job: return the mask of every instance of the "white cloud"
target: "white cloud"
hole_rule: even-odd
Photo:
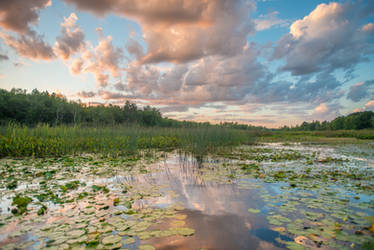
[[[256,26],[256,30],[260,31],[263,30],[269,29],[275,26],[279,26],[283,27],[289,24],[288,23],[288,22],[289,21],[278,18],[278,14],[279,14],[276,10],[265,15],[262,15],[258,18],[254,20]]]
[[[348,3],[344,4],[334,2],[327,4],[320,4],[307,16],[302,19],[296,21],[291,25],[289,34],[285,35],[278,42],[273,54],[273,59],[285,59],[285,64],[281,69],[284,71],[289,71],[294,75],[301,75],[323,71],[332,71],[339,68],[345,70],[349,70],[359,62],[366,60],[366,55],[374,45],[370,43],[368,32],[363,32],[361,28],[361,23],[369,14],[366,8],[372,8],[372,3],[363,4],[359,3]]]

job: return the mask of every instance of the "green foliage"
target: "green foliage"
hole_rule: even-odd
[[[17,185],[18,181],[17,180],[13,180],[13,181],[7,184],[6,187],[8,189],[12,190],[17,188],[18,184]]]
[[[315,121],[308,123],[309,122],[304,122],[300,125],[290,128],[285,126],[280,130],[290,131],[288,130],[297,131],[312,131],[335,130],[353,130],[370,129],[374,129],[374,112],[370,111],[366,111],[362,112],[358,112],[352,113],[346,116],[340,116],[336,118],[330,122],[326,121],[321,122],[319,121]]]
[[[308,141],[310,142],[314,141],[333,142],[340,138],[340,142],[349,139],[347,138],[358,139],[374,139],[374,129],[364,129],[362,130],[339,130],[333,131],[335,130],[315,131],[270,131],[264,132],[260,134],[257,134],[257,136],[266,141],[295,141],[304,142]]]
[[[183,121],[179,121],[162,117],[160,111],[149,106],[142,108],[137,107],[137,105],[128,101],[123,106],[109,105],[86,106],[80,102],[69,101],[64,97],[55,93],[41,92],[35,89],[31,93],[27,93],[26,90],[18,89],[13,89],[9,91],[0,88],[0,124],[6,125],[10,122],[31,126],[35,126],[39,124],[48,124],[49,126],[64,125],[85,125],[98,127],[99,126],[132,125],[136,125],[148,127],[159,126],[157,127],[190,128],[195,128],[210,127],[214,126],[247,130],[262,130],[265,128],[233,123],[222,123],[218,125],[212,125],[208,122],[202,123]]]
[[[17,195],[13,198],[12,205],[14,205],[17,207],[14,209],[12,209],[12,213],[16,215],[21,215],[27,212],[27,208],[28,204],[32,202],[32,200],[30,197]]]
[[[374,249],[374,240],[373,240],[366,242],[362,245],[362,249],[367,250],[369,250]]]
[[[34,126],[40,123],[51,125],[68,124],[82,124],[107,125],[136,123],[147,126],[163,125],[161,114],[157,109],[148,106],[140,109],[134,104],[128,102],[122,107],[110,105],[86,106],[78,102],[69,101],[62,96],[54,93],[40,92],[36,89],[29,93],[24,90],[18,89],[13,89],[9,91],[0,88],[0,123],[14,122]]]
[[[41,205],[43,206],[37,211],[37,214],[40,215],[38,216],[43,215],[47,213],[47,207],[45,205]]]
[[[120,202],[120,199],[118,198],[114,198],[113,203],[114,206],[118,206]]]
[[[179,149],[199,155],[202,155],[215,150],[222,146],[226,147],[252,143],[254,139],[252,131],[234,129],[211,126],[204,128],[170,128],[127,126],[117,126],[97,128],[78,126],[66,126],[64,125],[51,127],[48,125],[39,125],[33,128],[11,124],[6,127],[0,127],[0,157],[11,156],[19,157],[30,156],[36,157],[57,156],[61,156],[70,154],[91,153],[97,153],[114,156],[123,155],[133,155],[142,150],[156,149],[165,151]],[[43,174],[47,178],[53,175],[45,171]]]
[[[108,193],[109,191],[109,190],[106,186],[92,185],[92,190],[95,192],[103,191],[104,193]]]

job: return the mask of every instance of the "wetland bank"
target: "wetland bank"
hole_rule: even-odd
[[[8,156],[0,159],[1,183],[0,206],[1,210],[0,243],[1,249],[212,249],[373,249],[374,228],[374,143],[369,140],[346,141],[337,139],[334,143],[321,140],[297,142],[260,138],[255,141],[252,137],[238,143],[232,142],[199,155],[197,147],[189,151],[178,145],[182,144],[176,133],[168,138],[159,131],[156,136],[139,135],[136,139],[140,148],[122,155],[119,151],[101,153],[88,150],[65,153],[36,157],[36,153],[26,157]],[[12,128],[13,142],[8,141],[8,150],[21,150],[19,146],[15,146],[17,140],[34,136],[40,140],[38,147],[31,148],[41,153],[49,149],[42,146],[46,137],[37,137],[36,134],[53,133],[64,139],[63,132],[58,133],[51,128],[36,128],[33,132],[23,128]],[[205,136],[205,147],[213,148],[217,143],[216,134]],[[170,140],[174,143],[172,147],[158,148],[150,145]],[[223,132],[222,137],[244,138]],[[103,138],[96,136],[99,141],[108,136],[107,132],[102,132]],[[90,138],[86,130],[84,138]]]

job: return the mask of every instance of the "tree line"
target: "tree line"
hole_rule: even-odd
[[[78,101],[69,101],[64,96],[54,93],[50,93],[46,91],[41,92],[36,89],[29,93],[25,90],[15,88],[9,91],[0,88],[0,124],[6,125],[10,122],[18,123],[23,125],[34,126],[40,123],[52,125],[71,124],[99,126],[124,124],[146,126],[175,127],[185,127],[189,128],[196,127],[206,127],[215,126],[242,129],[264,129],[266,128],[234,123],[222,123],[218,125],[213,125],[207,122],[180,121],[163,117],[158,109],[148,106],[141,108],[134,103],[127,101],[123,106],[111,105],[87,105]]]
[[[54,93],[50,93],[46,91],[41,92],[36,89],[29,93],[25,90],[15,88],[9,91],[0,88],[0,124],[6,125],[10,122],[14,122],[25,125],[32,126],[40,123],[52,125],[70,124],[73,125],[87,125],[98,126],[126,124],[134,124],[142,126],[181,127],[208,127],[213,126],[246,130],[254,130],[258,131],[269,130],[264,127],[244,124],[239,124],[236,122],[227,122],[214,125],[207,122],[180,121],[163,117],[158,109],[148,106],[141,108],[134,103],[127,101],[123,106],[111,105],[97,105],[93,106],[87,105],[78,101],[69,101],[64,96]],[[354,129],[352,130],[374,128],[374,112],[368,111],[351,113],[346,116],[340,116],[331,121],[319,121],[305,122],[294,127],[284,126],[278,130],[305,131]]]
[[[13,122],[31,126],[41,123],[52,125],[71,124],[87,124],[104,125],[129,124],[134,123],[147,126],[153,126],[171,122],[161,116],[159,110],[147,106],[141,109],[133,103],[128,102],[122,107],[114,105],[99,105],[91,106],[84,104],[79,101],[68,101],[65,97],[55,93],[50,93],[46,91],[41,92],[36,89],[29,93],[21,89],[13,89],[9,91],[0,88],[0,122],[3,124]]]
[[[293,131],[312,131],[335,130],[353,130],[370,129],[374,129],[374,112],[370,111],[364,111],[362,112],[358,112],[352,113],[346,116],[340,116],[331,121],[325,121],[321,122],[319,121],[305,122],[305,121],[301,124],[294,127],[285,126],[280,130]]]

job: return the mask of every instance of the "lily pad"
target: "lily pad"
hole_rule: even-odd
[[[156,248],[154,246],[150,245],[140,245],[138,249],[141,250],[155,250]]]
[[[66,235],[72,238],[76,238],[80,237],[85,234],[85,231],[83,230],[73,230],[71,231],[66,233]]]
[[[126,238],[125,243],[128,244],[132,244],[136,242],[135,238],[129,237],[130,238]]]
[[[249,208],[248,211],[249,212],[255,214],[262,212],[258,209]]]
[[[110,245],[115,244],[121,241],[122,239],[123,238],[117,235],[111,235],[109,236],[108,236],[102,239],[102,243],[105,245]]]

